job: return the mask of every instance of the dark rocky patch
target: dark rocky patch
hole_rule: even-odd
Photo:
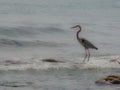
[[[56,63],[63,63],[63,61],[61,61],[54,59],[44,59],[41,61],[45,62]]]
[[[111,84],[109,85],[114,84],[112,85],[116,84],[114,85],[118,84],[116,85],[120,84],[120,76],[118,75],[109,75],[96,81],[94,82],[97,84],[107,85]]]

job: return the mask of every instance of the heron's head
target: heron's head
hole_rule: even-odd
[[[76,25],[76,26],[71,27],[71,29],[74,29],[81,30],[81,26],[80,25]]]

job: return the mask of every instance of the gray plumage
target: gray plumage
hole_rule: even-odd
[[[77,40],[83,45],[81,46],[83,46],[87,49],[97,49],[95,50],[99,49],[96,47],[90,42],[84,38],[81,38]]]
[[[90,55],[89,49],[97,49],[95,50],[99,49],[90,42],[84,38],[80,38],[79,35],[79,34],[81,31],[81,26],[79,25],[77,25],[71,28],[79,28],[79,29],[76,34],[77,39],[78,41],[85,49],[86,54],[83,61],[84,63],[86,59],[88,56],[88,60],[86,61],[89,61]]]

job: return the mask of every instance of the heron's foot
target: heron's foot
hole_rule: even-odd
[[[82,64],[86,64],[87,61],[85,59],[80,63]]]
[[[86,64],[86,62],[82,62],[79,64]]]
[[[73,65],[73,68],[78,69],[81,67],[78,65]]]
[[[86,61],[89,62],[89,59]]]
[[[80,63],[72,66],[74,67],[72,68],[78,69],[83,68],[85,64],[86,63]]]

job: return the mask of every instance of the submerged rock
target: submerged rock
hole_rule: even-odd
[[[41,61],[46,62],[56,63],[60,63],[58,62],[62,63],[64,61],[61,61],[53,59],[44,59]]]
[[[14,64],[21,64],[21,62],[20,61],[10,60],[5,60],[5,63]]]
[[[4,65],[8,66],[9,65],[15,65],[26,64],[26,62],[24,62],[16,60],[5,60],[4,63]]]
[[[100,80],[95,81],[96,84],[105,84],[103,85],[110,84],[120,84],[120,76],[118,75],[109,75],[104,78],[98,79]]]
[[[7,87],[17,87],[15,88],[22,87],[26,87],[33,84],[33,82],[18,82],[14,81],[16,82],[12,81],[14,82],[10,81],[0,81],[0,86]]]

